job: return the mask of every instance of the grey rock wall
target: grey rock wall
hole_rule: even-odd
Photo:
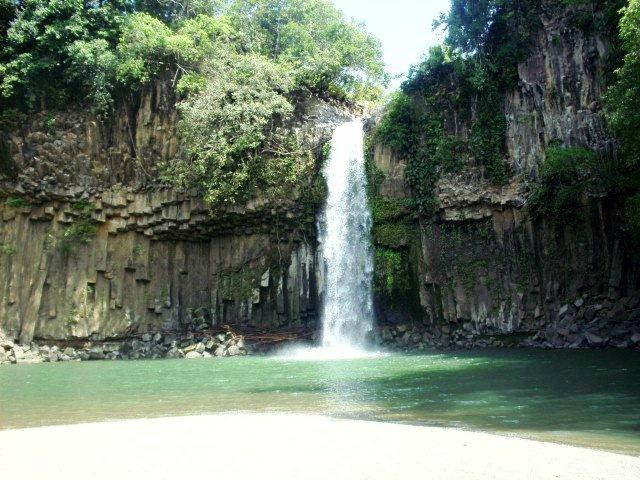
[[[59,199],[22,207],[1,206],[0,237],[0,325],[7,335],[26,343],[34,339],[91,338],[97,340],[116,338],[147,331],[182,331],[227,325],[240,329],[274,329],[297,326],[315,320],[317,289],[315,274],[315,247],[285,220],[287,210],[280,217],[250,206],[245,211],[214,220],[199,197],[181,196],[169,189],[143,193],[108,190],[89,198],[96,207],[91,220],[96,232],[86,240],[78,239],[69,242],[64,236],[70,227],[82,221],[70,202]]]
[[[270,331],[315,326],[318,300],[322,287],[322,274],[317,274],[315,232],[303,207],[296,197],[275,202],[259,198],[242,205],[212,211],[195,192],[182,192],[158,182],[158,165],[181,153],[176,133],[175,99],[168,84],[160,82],[144,90],[137,98],[123,99],[109,120],[100,120],[80,111],[35,114],[20,129],[0,133],[2,159],[0,173],[0,328],[10,338],[26,344],[33,340],[104,339],[124,338],[152,331],[189,331],[219,328],[226,325],[238,331]],[[353,108],[299,94],[294,116],[280,127],[293,131],[301,143],[319,154],[336,125],[353,117]],[[88,226],[91,232],[84,236],[74,234]],[[76,206],[91,205],[88,215]]]
[[[566,145],[585,147],[610,154],[615,144],[607,131],[601,103],[603,66],[609,47],[608,40],[597,35],[587,35],[571,25],[568,11],[550,7],[548,1],[541,19],[544,26],[532,46],[529,58],[519,66],[518,86],[504,97],[503,109],[507,121],[506,158],[512,176],[505,186],[496,186],[485,180],[478,167],[468,166],[460,173],[442,175],[435,190],[439,208],[434,222],[423,219],[413,221],[413,244],[407,248],[411,264],[409,270],[416,276],[424,324],[431,338],[439,345],[447,345],[452,338],[466,346],[470,337],[541,334],[535,340],[545,339],[546,331],[559,325],[563,306],[577,301],[599,305],[624,304],[625,318],[602,317],[607,331],[617,321],[629,323],[628,335],[638,331],[638,313],[635,308],[629,309],[627,299],[635,297],[640,285],[640,273],[633,252],[627,251],[620,235],[618,209],[613,199],[593,198],[586,201],[578,218],[569,218],[561,225],[529,218],[527,210],[530,183],[537,178],[548,144],[556,139]],[[384,147],[376,146],[374,153],[375,164],[386,174],[379,193],[390,199],[410,197],[411,193],[404,180],[406,161]],[[382,310],[381,318],[388,321],[404,317]],[[465,138],[469,133],[456,129],[455,133]],[[572,321],[563,316],[563,329]],[[621,346],[632,343],[616,340]],[[556,343],[570,345],[573,341]]]

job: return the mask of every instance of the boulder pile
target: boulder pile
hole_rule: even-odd
[[[435,325],[411,324],[383,325],[379,331],[379,341],[384,348],[408,352],[423,351],[430,349],[460,349],[498,347],[569,348],[569,349],[590,348],[603,348],[640,349],[640,296],[636,295],[615,300],[608,298],[579,298],[548,314],[556,320],[536,331],[522,331],[502,332],[489,330],[485,324],[479,325],[465,321]]]
[[[189,333],[183,334],[159,333],[146,333],[138,337],[119,341],[85,342],[77,345],[65,344],[55,344],[51,345],[41,344],[19,345],[0,334],[0,364],[9,363],[32,363],[89,360],[102,360],[176,358],[203,358],[240,356],[248,353],[243,336],[231,332],[211,333]]]

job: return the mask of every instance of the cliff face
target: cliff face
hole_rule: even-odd
[[[158,165],[178,154],[175,100],[167,84],[160,82],[134,98],[122,99],[110,121],[103,122],[82,111],[32,117],[22,128],[1,135],[0,270],[0,330],[26,344],[32,340],[113,339],[150,331],[192,331],[226,324],[241,330],[315,327],[319,300],[323,291],[323,272],[318,268],[313,213],[297,198],[275,203],[260,198],[237,207],[211,211],[196,192],[182,192],[158,182]],[[387,224],[374,235],[374,242],[402,255],[376,258],[393,266],[393,280],[405,290],[401,300],[389,303],[378,294],[377,313],[383,323],[414,323],[413,329],[402,328],[401,343],[467,346],[478,339],[510,337],[509,344],[536,335],[526,343],[565,346],[605,345],[628,346],[640,344],[639,267],[620,234],[615,198],[589,198],[577,215],[560,223],[529,217],[527,202],[551,141],[612,154],[615,145],[606,129],[601,102],[603,69],[610,47],[608,38],[573,27],[570,11],[547,7],[528,59],[519,65],[519,85],[504,96],[502,107],[507,123],[505,159],[511,178],[500,188],[487,180],[478,167],[468,165],[462,172],[442,175],[434,188],[438,207],[435,222],[413,217],[404,201],[412,194],[405,181],[406,160],[384,146],[375,146],[373,161],[384,174],[378,194],[400,208],[386,210]],[[298,99],[294,120],[286,126],[319,156],[335,125],[352,116],[343,108],[312,98]],[[452,120],[448,133],[469,138],[469,128]]]
[[[35,116],[22,129],[3,135],[4,166],[0,228],[0,330],[26,344],[32,340],[95,339],[119,338],[146,331],[192,330],[225,325],[241,329],[275,329],[314,324],[318,297],[322,289],[322,275],[316,275],[316,250],[312,219],[302,203],[293,199],[275,204],[262,198],[230,209],[212,211],[195,192],[182,192],[158,183],[158,164],[174,156],[179,148],[175,133],[176,113],[170,90],[162,83],[144,91],[139,98],[123,101],[110,121],[104,123],[83,112]],[[351,116],[345,109],[311,98],[300,101],[291,129],[319,154],[335,125]]]
[[[604,88],[602,77],[605,59],[609,49],[608,40],[596,34],[586,34],[571,24],[570,11],[548,7],[541,16],[543,27],[538,33],[527,60],[519,65],[517,88],[505,95],[502,108],[507,121],[506,159],[511,176],[507,185],[497,187],[486,181],[476,167],[465,168],[463,173],[443,175],[435,187],[438,209],[435,222],[422,220],[413,222],[413,242],[406,248],[419,292],[419,301],[426,323],[435,334],[434,342],[445,344],[456,341],[460,346],[473,337],[548,332],[548,337],[539,338],[555,345],[582,344],[588,323],[600,320],[610,328],[618,322],[626,322],[627,328],[617,339],[611,336],[611,344],[624,343],[638,325],[637,297],[638,269],[619,234],[619,223],[612,199],[592,198],[584,204],[578,218],[568,218],[559,225],[543,219],[532,221],[527,210],[530,182],[536,179],[548,146],[553,141],[612,154],[614,144],[607,130],[600,101]],[[385,198],[411,197],[405,183],[404,170],[407,162],[385,147],[375,146],[374,162],[386,174],[379,191]],[[397,319],[398,313],[383,306],[380,313],[389,320]],[[560,339],[557,330],[581,324]],[[468,138],[469,131],[451,128],[451,133]],[[611,335],[600,331],[603,342]]]

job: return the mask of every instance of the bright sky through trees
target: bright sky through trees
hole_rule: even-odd
[[[433,21],[439,17],[440,13],[449,11],[450,0],[333,0],[334,4],[348,16],[366,23],[367,29],[381,40],[383,46],[385,61],[391,74],[405,75],[411,65],[419,62],[429,47],[442,41],[443,37],[441,30],[433,32],[432,27]],[[390,86],[397,87],[402,80],[394,80]]]

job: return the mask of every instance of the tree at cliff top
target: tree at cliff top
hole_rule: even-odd
[[[1,45],[0,58],[0,96],[4,106],[9,105],[25,108],[37,106],[63,106],[75,97],[75,92],[83,90],[76,75],[68,71],[78,59],[74,57],[78,44],[91,42],[94,55],[115,47],[126,4],[125,0],[100,3],[77,0],[24,0],[14,3],[17,7],[17,16],[11,22]]]
[[[333,95],[366,100],[376,99],[382,92],[381,87],[387,80],[382,58],[380,41],[365,31],[362,25],[345,20],[344,16],[330,2],[322,0],[237,0],[230,3],[228,13],[251,50],[275,59],[289,68],[295,83],[319,92],[327,92]]]
[[[109,1],[65,0],[0,0],[0,28],[7,30],[0,47],[0,96],[4,104],[25,109],[37,107],[54,108],[88,100],[100,112],[108,111],[114,92],[133,87],[131,83],[123,84],[117,71],[120,63],[128,60],[126,47],[132,47],[130,39],[137,35],[156,42],[145,45],[151,58],[167,46],[172,35],[191,19],[205,16],[220,22],[225,21],[237,31],[230,46],[240,52],[263,55],[288,70],[297,88],[307,87],[320,92],[356,99],[369,98],[380,93],[385,76],[379,42],[359,25],[347,20],[326,0],[239,0],[220,1],[200,0],[119,0]],[[138,78],[148,81],[155,76],[178,66],[164,58],[162,63],[152,59],[144,65],[150,69],[139,73]],[[199,53],[206,57],[209,47],[207,39]],[[146,13],[150,18],[134,20],[140,13]],[[141,45],[135,48],[141,54]]]
[[[628,174],[624,178],[624,184],[619,186],[631,193],[627,205],[627,212],[628,223],[634,235],[640,240],[640,137],[637,133],[640,129],[640,0],[630,0],[628,5],[623,11],[623,16],[620,23],[620,36],[625,52],[623,65],[616,71],[616,81],[609,89],[606,95],[606,101],[611,126],[621,140],[621,153],[626,165]]]

